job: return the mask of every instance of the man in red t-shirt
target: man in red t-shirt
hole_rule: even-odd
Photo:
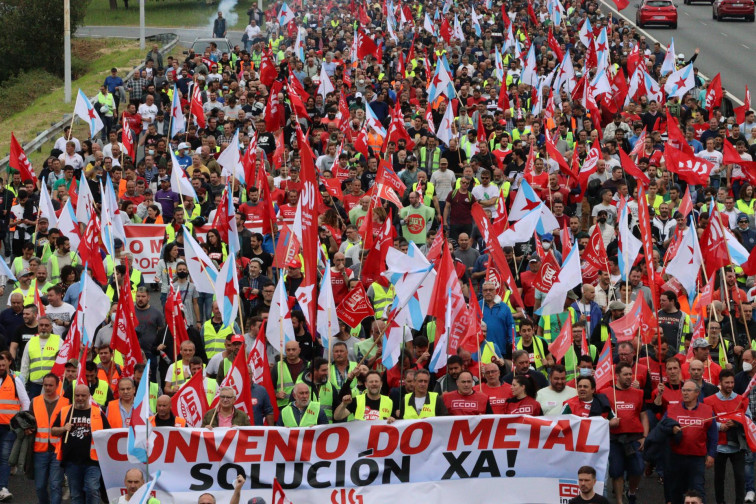
[[[279,207],[278,218],[279,224],[287,224],[290,228],[293,224],[295,219],[298,197],[298,191],[290,190],[287,194],[287,203]]]
[[[492,410],[490,402],[487,395],[473,390],[474,383],[472,374],[468,371],[462,371],[457,379],[457,390],[452,392],[447,392],[443,394],[443,400],[448,412],[452,416],[492,414]]]
[[[625,362],[620,362],[615,366],[616,385],[603,389],[602,393],[608,397],[612,409],[618,417],[619,425],[610,428],[609,474],[612,479],[615,495],[621,496],[624,490],[624,478],[627,473],[629,485],[627,495],[629,503],[634,503],[644,466],[640,451],[643,447],[649,428],[648,418],[644,411],[644,396],[643,391],[632,387],[634,379],[632,366]]]
[[[348,292],[348,288],[349,280],[353,278],[354,275],[351,269],[345,267],[346,259],[344,253],[338,252],[333,255],[333,265],[331,268],[331,283],[335,305],[338,306],[341,302]]]
[[[489,363],[482,366],[483,378],[484,381],[474,389],[488,396],[491,407],[494,414],[504,414],[506,400],[512,396],[511,386],[507,383],[502,383],[500,379],[500,370],[497,364]]]
[[[362,189],[361,182],[359,178],[355,178],[350,182],[348,186],[351,192],[344,194],[343,201],[344,210],[348,214],[352,209],[360,204],[360,200],[364,195],[365,193]]]

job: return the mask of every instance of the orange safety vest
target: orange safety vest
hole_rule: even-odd
[[[176,424],[175,422],[175,427],[186,427],[186,421],[184,418],[176,416],[175,418]],[[151,416],[149,420],[151,425],[153,426],[157,425],[155,423],[155,416]]]
[[[115,399],[118,399],[119,396],[118,391],[118,383],[121,377],[121,376],[115,364],[116,363],[112,363],[114,373],[109,377],[106,372],[102,369],[98,367],[98,379],[105,382],[109,384],[110,388],[113,393]]]
[[[15,377],[8,373],[0,386],[0,425],[9,425],[10,421],[21,408],[21,404],[16,390]]]
[[[90,410],[90,427],[91,433],[101,430],[103,430],[104,426],[102,420],[102,413],[99,407],[92,406]],[[61,425],[64,425],[68,418],[72,405],[68,405],[63,408],[60,413],[61,417]],[[92,437],[90,452],[90,459],[94,461],[98,461],[93,436]],[[56,447],[57,459],[62,461],[62,443],[58,443]]]
[[[51,436],[51,431],[52,419],[55,419],[63,407],[69,405],[69,401],[64,397],[60,396],[51,416],[49,418],[44,398],[41,394],[33,399],[32,404],[32,411],[35,417],[37,424],[37,430],[35,434],[34,452],[47,452],[51,442],[57,451],[60,443],[60,437]]]
[[[107,418],[111,428],[118,428],[127,427],[127,426],[121,417],[119,402],[121,402],[117,398],[108,403],[107,408]],[[133,410],[133,404],[132,407]]]

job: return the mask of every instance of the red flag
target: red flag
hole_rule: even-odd
[[[503,110],[507,110],[511,108],[510,100],[509,99],[506,85],[501,85],[500,89],[498,101],[498,105],[499,109]],[[504,6],[501,7],[504,9]]]
[[[276,214],[274,209],[272,196],[271,196],[267,173],[263,167],[261,167],[257,174],[257,180],[256,185],[260,192],[260,199],[265,206],[267,211],[267,218],[268,224],[263,224],[263,228],[269,232],[274,232],[270,227],[270,222],[275,219]]]
[[[564,57],[564,54],[558,42],[555,38],[553,34],[553,30],[550,24],[548,34],[548,44],[549,48],[553,51],[556,57],[559,62],[563,61]]]
[[[694,155],[694,152],[692,148],[688,143],[684,135],[680,129],[679,124],[676,118],[670,114],[669,109],[666,109],[666,124],[668,135],[668,145],[671,145],[677,149],[689,155]]]
[[[556,279],[557,279],[560,269],[560,267],[553,253],[549,251],[543,261],[537,276],[533,284],[534,287],[542,292],[548,292]]]
[[[694,311],[706,308],[713,302],[714,280],[710,280],[701,291],[694,303],[693,308]],[[749,276],[751,274],[746,274]]]
[[[746,416],[743,410],[748,404],[747,400],[740,406],[742,409],[717,415],[719,420],[732,420],[741,424],[744,428],[746,440],[750,450],[752,451],[756,451],[756,426],[752,420]]]
[[[343,200],[344,196],[341,187],[341,182],[336,178],[322,178],[321,181],[329,194],[334,198],[339,200]]]
[[[299,254],[301,244],[296,236],[287,225],[283,223],[279,233],[273,259],[273,266],[280,269],[284,267]]]
[[[538,17],[536,15],[533,7],[532,2],[528,1],[527,6],[528,15],[529,15],[531,21],[535,27],[538,27],[539,25]],[[559,60],[561,61],[561,57]]]
[[[572,324],[571,317],[568,317],[566,323],[564,323],[557,338],[549,346],[549,352],[553,355],[556,362],[560,361],[566,354],[569,350],[573,343],[572,328]]]
[[[711,112],[715,109],[720,107],[723,96],[720,73],[718,73],[709,83],[705,97],[705,108]]]
[[[184,342],[189,340],[185,318],[182,309],[182,301],[180,292],[175,291],[171,281],[168,295],[165,306],[165,315],[166,323],[174,339],[176,349]],[[179,358],[177,355],[173,358],[178,362]]]
[[[648,326],[643,332],[649,333],[650,329],[648,327],[653,324],[654,317],[645,300],[645,296],[639,293],[632,305],[629,312],[622,317],[610,323],[610,327],[614,333],[618,342],[627,341],[632,340],[641,328],[644,323]]]
[[[741,265],[744,275],[749,276],[756,275],[756,246],[750,253],[747,261]]]
[[[251,384],[249,370],[246,361],[246,355],[244,345],[241,346],[230,368],[224,378],[218,389],[219,390],[224,387],[229,387],[233,388],[236,394],[236,400],[234,407],[243,411],[252,417],[253,413],[253,406],[251,394]],[[214,408],[219,407],[220,397],[218,393],[209,407]]]
[[[300,149],[301,163],[301,171],[300,175],[302,183],[299,202],[301,211],[302,233],[302,252],[304,260],[305,278],[298,290],[304,297],[297,296],[299,303],[305,313],[306,319],[310,328],[316,328],[317,301],[315,289],[318,283],[317,274],[317,262],[319,242],[318,233],[318,215],[317,210],[322,202],[320,196],[314,162],[309,149]],[[307,142],[301,130],[297,127],[297,135],[299,146],[305,145]]]
[[[690,187],[689,184],[686,188],[686,191],[681,201],[678,211],[686,218],[693,210],[693,206],[691,197],[690,192]]]
[[[129,377],[133,376],[135,365],[142,362],[141,348],[136,333],[135,328],[138,324],[135,314],[135,310],[131,290],[130,282],[126,281],[121,287],[119,294],[119,301],[113,325],[113,332],[110,345],[113,350],[116,350],[123,355],[124,363],[122,376]],[[125,278],[129,278],[129,272],[127,267]]]
[[[567,175],[577,179],[577,172],[573,172],[570,168],[565,159],[562,155],[558,150],[554,144],[550,134],[547,129],[546,136],[545,147],[548,154],[550,158],[557,162],[561,170]]]
[[[272,504],[292,504],[290,500],[286,498],[284,491],[277,479],[274,478],[273,485]]]
[[[451,40],[453,32],[451,27],[446,16],[443,16],[440,28],[439,33],[445,42],[449,44]]]
[[[11,132],[11,138],[9,162],[10,167],[16,170],[20,173],[22,182],[28,180],[32,180],[35,186],[37,185],[37,179],[33,169],[22,147],[16,139],[14,134]]]
[[[216,211],[212,224],[213,228],[217,229],[223,241],[228,243],[228,234],[230,230],[229,222],[227,211]],[[217,209],[228,209],[228,190],[224,190],[219,204]]]
[[[83,264],[87,264],[91,270],[93,278],[102,285],[107,284],[107,277],[100,252],[100,223],[95,212],[93,212],[87,225],[79,247],[79,253]]]
[[[81,344],[81,332],[78,327],[78,315],[72,317],[68,335],[61,343],[54,365],[51,372],[57,376],[62,378],[65,371],[65,364],[72,359],[79,359]],[[77,314],[83,309],[80,301],[77,306]]]
[[[745,86],[745,94],[744,105],[735,108],[734,111],[736,116],[736,120],[739,125],[745,121],[745,115],[747,111],[751,109],[751,101],[750,92],[748,86]]]
[[[445,245],[443,226],[443,222],[441,222],[438,229],[436,234],[433,240],[426,256],[429,262],[433,262],[441,256],[443,249],[442,247]]]
[[[171,399],[172,410],[173,414],[186,420],[188,427],[202,427],[202,420],[209,408],[207,401],[207,392],[205,387],[204,376],[202,372],[197,372],[194,376],[185,383],[180,388]]]
[[[700,245],[701,253],[706,269],[710,274],[731,263],[727,246],[725,231],[722,225],[721,214],[715,205],[711,210],[711,217],[707,226],[700,238]]]
[[[362,283],[357,283],[355,287],[347,293],[338,307],[337,310],[340,319],[346,323],[349,327],[356,328],[366,318],[375,315],[372,307],[368,300],[365,289]]]
[[[613,365],[611,347],[611,338],[607,338],[607,339],[602,350],[594,372],[594,377],[596,381],[596,390],[602,389],[607,386],[611,385],[613,373],[612,370]]]
[[[78,363],[76,385],[88,385],[88,382],[86,378],[86,367],[87,357],[89,346],[90,345],[86,345],[83,350],[82,356]],[[93,400],[90,396],[90,401],[94,401]]]
[[[254,343],[247,358],[247,364],[252,373],[251,378],[252,382],[265,388],[270,398],[275,398],[275,388],[272,379],[266,351],[266,337],[265,322],[263,322],[258,332]],[[272,404],[274,411],[274,420],[278,420],[279,412],[277,402],[273,399]]]
[[[386,269],[385,261],[389,248],[393,247],[393,240],[396,235],[396,231],[392,223],[392,213],[390,211],[386,220],[379,229],[372,248],[370,248],[370,257],[361,267],[361,278],[363,285],[369,285],[380,278],[380,274]]]
[[[696,156],[687,154],[675,148],[668,143],[665,146],[664,155],[666,162],[667,169],[672,172],[677,173],[682,179],[691,184],[696,185],[707,185],[709,180],[709,175],[714,168],[714,164]]]
[[[613,0],[618,10],[622,10],[629,6],[629,0]]]
[[[398,100],[391,114],[391,119],[385,141],[384,150],[389,141],[393,141],[395,142],[400,139],[404,139],[405,140],[408,151],[414,150],[415,144],[409,135],[404,124],[404,119],[401,110],[401,105]]]
[[[470,321],[467,331],[458,345],[473,354],[479,352],[482,340],[478,337],[481,335],[480,330],[480,322],[482,315],[472,282],[470,279],[469,292],[468,318]]]
[[[583,328],[581,332],[581,355],[590,355],[590,348],[587,341],[585,328]]]
[[[379,160],[379,166],[374,185],[385,185],[390,187],[395,190],[399,194],[403,194],[406,190],[406,186],[392,169],[390,163],[385,160]]]
[[[122,132],[121,139],[124,149],[126,155],[133,160],[135,159],[136,151],[136,147],[128,119],[124,115],[122,123]]]
[[[560,234],[561,249],[562,257],[566,258],[572,248],[569,232],[569,227],[566,226],[561,229]]]
[[[595,226],[590,238],[588,245],[583,253],[581,257],[588,264],[599,270],[608,271],[608,259],[604,245],[602,236],[599,227]]]
[[[206,124],[201,95],[201,90],[199,85],[195,83],[193,89],[190,105],[190,115],[195,118],[195,122],[199,128],[205,128]]]
[[[44,304],[41,302],[39,290],[35,284],[34,299],[34,304],[38,309],[38,313],[39,317],[47,316],[46,315]]]
[[[656,294],[656,285],[655,276],[656,274],[653,263],[653,239],[650,221],[650,217],[645,190],[642,184],[638,188],[638,197],[639,201],[638,208],[638,216],[642,245],[646,264],[647,274],[649,281],[649,285],[652,292],[652,300],[657,299]]]
[[[265,111],[265,121],[267,132],[276,132],[285,125],[285,109],[284,104],[280,102],[279,93],[282,92],[284,83],[281,81],[275,81],[270,89],[268,100]]]
[[[479,117],[478,121],[477,130],[477,141],[480,142],[487,142],[487,137],[485,129],[483,123],[482,118]]]
[[[259,69],[259,80],[269,89],[278,76],[278,70],[273,60],[270,50],[266,48],[262,52],[261,61]]]
[[[504,22],[505,28],[507,28],[511,25],[511,21],[508,15],[506,8],[507,7],[505,3],[502,3],[501,8],[502,21]]]
[[[740,155],[737,151],[735,147],[728,141],[724,141],[722,154],[723,154],[722,164],[740,164],[743,160]]]
[[[357,33],[358,40],[357,41],[357,58],[361,60],[367,56],[373,55],[378,51],[378,47],[375,43],[362,29],[363,28],[358,28]]]
[[[641,171],[627,154],[622,149],[618,149],[621,164],[627,175],[632,177],[641,182],[641,186],[647,187],[650,183],[650,180],[647,174]]]
[[[504,281],[509,287],[511,294],[511,298],[514,304],[524,308],[524,304],[518,290],[501,247],[491,231],[490,223],[485,213],[480,204],[476,202],[472,205],[471,213],[476,224],[483,237],[486,244],[486,250],[490,255]]]

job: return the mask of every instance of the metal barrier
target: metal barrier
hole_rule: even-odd
[[[28,155],[32,152],[39,151],[43,145],[52,140],[63,131],[64,127],[71,123],[72,113],[63,115],[61,120],[55,123],[48,128],[37,135],[34,139],[23,145],[24,152]],[[179,36],[174,33],[162,33],[146,37],[146,41],[154,43],[162,44],[159,50],[161,54],[165,55],[176,46],[179,41]],[[124,77],[124,82],[128,81],[136,71],[140,71],[146,65],[143,63],[133,69]],[[9,162],[9,154],[0,160],[0,168],[6,168]],[[90,97],[90,101],[94,102],[97,95]]]

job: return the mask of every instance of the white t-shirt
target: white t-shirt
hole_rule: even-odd
[[[564,402],[576,396],[578,392],[573,388],[566,385],[562,392],[556,392],[550,387],[546,387],[538,391],[536,399],[540,405],[544,416],[553,416],[561,414]]]
[[[474,198],[479,201],[482,200],[486,200],[500,196],[500,190],[497,186],[493,184],[489,184],[488,187],[484,187],[482,184],[478,184],[471,191]],[[491,211],[492,218],[497,217],[498,213],[496,209],[496,205],[492,205],[494,206],[488,207]]]
[[[704,150],[696,154],[696,156],[701,158],[714,164],[714,168],[711,173],[710,176],[714,177],[718,176],[719,171],[723,158],[723,154],[715,150],[711,152]]]
[[[143,129],[147,129],[148,125],[152,123],[155,119],[158,111],[158,107],[153,102],[153,105],[148,105],[144,103],[139,106],[138,110],[138,114],[142,117],[143,121]]]
[[[52,321],[59,320],[70,323],[75,312],[75,308],[71,305],[67,303],[63,303],[58,308],[51,305],[45,306],[46,313]],[[62,335],[66,328],[66,326],[60,325],[53,323],[53,334]]]

